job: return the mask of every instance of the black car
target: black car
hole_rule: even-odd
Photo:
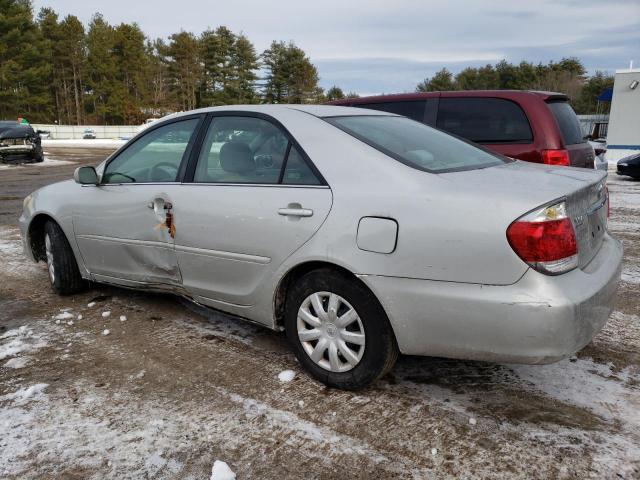
[[[618,161],[617,166],[617,174],[622,175],[630,176],[635,179],[640,179],[640,152],[623,158]]]
[[[0,121],[0,162],[9,163],[38,162],[43,162],[43,153],[39,134],[28,124],[22,124],[15,121]]]

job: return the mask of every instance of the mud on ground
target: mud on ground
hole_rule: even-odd
[[[0,478],[39,478],[209,478],[214,459],[225,460],[241,479],[329,478],[640,478],[640,184],[609,173],[612,204],[611,230],[625,243],[624,271],[616,309],[604,330],[577,356],[550,366],[522,366],[402,356],[392,373],[368,389],[356,393],[330,390],[306,376],[288,349],[284,336],[216,312],[203,310],[177,298],[98,286],[73,297],[58,297],[50,292],[45,266],[28,262],[22,255],[16,223],[23,197],[40,186],[69,177],[78,164],[97,164],[108,151],[49,149],[45,164],[0,169]],[[279,382],[277,373],[289,369],[297,372],[292,382]]]

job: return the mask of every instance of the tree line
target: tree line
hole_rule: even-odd
[[[35,16],[30,0],[0,0],[0,119],[23,117],[34,123],[85,124],[140,124],[144,119],[172,112],[208,106],[247,103],[317,103],[357,95],[353,93],[345,94],[337,85],[325,91],[319,86],[318,71],[304,51],[292,42],[274,41],[263,53],[258,53],[250,40],[243,33],[234,33],[223,25],[197,34],[181,31],[163,39],[149,39],[136,23],[109,24],[101,14],[95,14],[86,27],[75,15],[59,16],[52,8],[44,8]],[[614,80],[600,71],[588,79],[579,60],[570,58],[544,65],[525,62],[515,65],[505,61],[479,68],[465,68],[455,76],[445,68],[418,84],[417,91],[468,89],[540,89],[566,92],[579,113],[595,112],[597,95]]]
[[[167,39],[149,39],[136,23],[109,24],[102,15],[96,13],[86,27],[75,15],[68,15],[62,18],[51,8],[43,8],[35,17],[30,0],[0,0],[0,119],[24,117],[33,122],[69,124],[137,124],[150,117],[207,106],[247,103],[315,103],[346,96],[339,87],[334,87],[325,92],[318,85],[319,78],[317,70],[303,50],[291,42],[273,41],[268,49],[259,54],[249,39],[243,34],[234,33],[224,26],[207,30],[198,35],[183,31],[173,34]]]
[[[536,65],[525,60],[516,65],[503,60],[494,65],[488,64],[483,67],[467,67],[455,75],[445,67],[416,86],[416,92],[463,90],[491,90],[495,89],[538,90],[560,92],[567,94],[574,109],[580,114],[596,113],[598,109],[597,97],[606,89],[613,86],[614,77],[598,70],[592,77],[586,77],[586,70],[580,60],[575,58],[564,58],[558,62],[540,63]],[[610,104],[604,104],[599,107],[600,112],[608,113]]]

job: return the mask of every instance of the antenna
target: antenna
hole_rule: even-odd
[[[629,69],[629,70],[633,70],[633,60],[630,60]]]

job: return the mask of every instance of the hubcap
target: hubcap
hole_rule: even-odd
[[[361,361],[365,348],[365,331],[361,320],[354,308],[342,296],[329,292],[316,292],[306,298],[302,303],[298,311],[297,324],[298,337],[307,355],[318,365],[324,369],[333,372],[344,372],[352,369]]]
[[[45,236],[45,250],[47,262],[48,269],[51,282],[54,283],[55,281],[55,270],[53,260],[53,255],[52,251],[50,238],[47,233]]]

